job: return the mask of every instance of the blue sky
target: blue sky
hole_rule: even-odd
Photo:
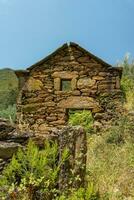
[[[46,56],[64,43],[71,41],[78,43],[83,47],[107,62],[114,65],[118,60],[122,60],[126,52],[130,52],[132,57],[134,58],[134,0],[0,0],[0,68],[9,67],[15,69],[24,69]]]

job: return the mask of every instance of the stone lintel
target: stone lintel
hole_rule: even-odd
[[[100,109],[100,107],[98,103],[91,97],[86,97],[72,96],[70,97],[69,97],[66,99],[60,101],[58,105],[58,107],[69,109],[92,109],[96,108],[96,110]]]
[[[79,77],[78,76],[78,72],[74,71],[74,72],[67,71],[63,71],[61,72],[54,72],[52,75],[53,78],[57,78],[66,79],[71,79]]]

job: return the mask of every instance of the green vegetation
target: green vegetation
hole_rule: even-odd
[[[99,190],[101,196],[106,196],[108,200],[118,200],[130,199],[134,197],[134,175],[133,171],[134,167],[134,137],[133,135],[134,131],[134,127],[133,120],[126,116],[121,116],[117,123],[113,124],[113,126],[106,131],[99,135],[93,134],[88,140],[88,169],[90,173],[89,180],[94,182],[98,186]]]
[[[134,109],[134,62],[131,62],[129,65],[129,57],[127,56],[125,56],[124,61],[120,64],[118,65],[122,67],[123,67],[123,71],[122,82],[121,81],[122,85],[122,88],[124,92],[126,100],[125,107],[127,110],[131,110]]]
[[[62,164],[68,159],[69,155],[68,151],[69,150],[65,149],[62,155],[62,160],[57,164],[58,151],[58,147],[56,143],[52,143],[46,142],[43,149],[40,149],[30,140],[25,150],[19,149],[16,155],[14,155],[9,165],[5,169],[0,180],[0,198],[4,200],[5,199],[28,200],[38,199],[43,200],[73,200],[77,199],[94,200],[99,200],[99,193],[95,192],[93,184],[88,184],[87,189],[79,188],[77,191],[72,188],[71,191],[59,191],[57,188],[59,171]]]
[[[10,90],[14,89],[13,90],[17,88],[18,82],[17,78],[14,72],[12,71],[14,70],[8,69],[4,69],[0,70],[0,91],[6,91]]]
[[[133,113],[134,109],[134,64],[128,62],[128,57],[125,57],[124,61],[120,65],[123,69],[122,83],[122,87],[124,91],[125,103],[124,102],[125,111],[123,116],[117,116],[117,119],[108,130],[98,135],[95,134],[90,136],[88,139],[88,159],[87,166],[89,171],[90,177],[89,175],[89,180],[94,182],[95,186],[97,186],[99,190],[102,199],[111,200],[115,200],[134,199],[134,115],[128,115],[129,111]]]
[[[73,125],[74,126],[78,125],[82,125],[85,129],[87,132],[91,132],[93,129],[93,120],[92,113],[88,110],[70,110],[69,113],[69,124]]]
[[[12,120],[10,121],[14,121],[15,119],[15,109],[16,99],[18,91],[18,81],[16,76],[14,72],[10,69],[2,69],[4,70],[0,70],[0,117],[2,117]]]
[[[0,117],[3,118],[8,119],[11,123],[15,122],[16,116],[16,106],[14,103],[13,105],[9,105],[6,109],[1,109],[0,112]]]

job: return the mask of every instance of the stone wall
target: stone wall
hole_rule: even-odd
[[[31,67],[27,69],[28,75],[24,72],[25,82],[20,93],[18,100],[17,118],[18,124],[18,129],[21,131],[29,130],[35,132],[39,134],[48,134],[48,132],[51,132],[54,127],[58,128],[62,128],[67,124],[68,120],[68,109],[86,109],[91,110],[93,117],[94,117],[96,126],[104,126],[108,120],[112,119],[115,114],[120,111],[121,101],[121,95],[120,82],[122,70],[118,68],[114,68],[94,56],[74,43],[69,44],[71,45],[65,45],[61,48],[45,59]],[[62,80],[70,80],[71,87],[70,91],[62,91],[61,86]]]

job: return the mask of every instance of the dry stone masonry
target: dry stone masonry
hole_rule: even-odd
[[[59,162],[60,164],[63,158],[62,157],[62,156],[65,149],[67,149],[69,154],[69,158],[62,164],[59,174],[59,187],[60,191],[65,191],[66,188],[71,188],[69,189],[84,187],[85,182],[86,168],[87,147],[86,133],[83,128],[78,126],[76,127],[66,126],[66,127],[59,131],[58,135],[59,151]]]
[[[17,119],[18,129],[23,132],[28,130],[38,134],[48,134],[52,132],[55,127],[59,129],[68,124],[68,115],[69,109],[86,109],[91,111],[94,119],[95,126],[105,126],[120,110],[122,93],[120,87],[120,82],[122,73],[122,69],[111,66],[74,43],[65,44],[60,48],[55,51],[55,52],[39,62],[30,67],[24,71],[16,71],[19,81],[20,92],[17,105]]]

